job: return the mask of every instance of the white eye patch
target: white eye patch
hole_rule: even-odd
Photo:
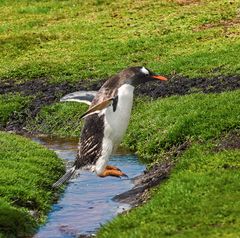
[[[143,67],[139,70],[142,70],[140,71],[146,75],[149,75],[149,71],[144,67]]]

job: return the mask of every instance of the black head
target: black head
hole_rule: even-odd
[[[120,72],[120,77],[121,75],[122,80],[124,80],[124,83],[130,84],[134,86],[136,86],[140,84],[155,80],[167,80],[167,78],[155,74],[148,69],[144,67],[130,67]]]

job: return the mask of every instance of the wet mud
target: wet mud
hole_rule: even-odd
[[[189,147],[190,143],[187,141],[176,147],[173,147],[170,151],[166,153],[165,158],[160,162],[155,164],[150,168],[144,171],[144,173],[132,179],[134,186],[131,190],[115,196],[113,200],[118,202],[130,204],[133,207],[139,206],[140,204],[144,203],[148,200],[150,196],[149,191],[151,188],[160,184],[166,179],[167,179],[174,165],[177,161],[177,158]]]
[[[174,95],[184,95],[193,93],[197,92],[208,93],[217,93],[234,90],[240,88],[240,76],[221,76],[213,78],[195,78],[191,79],[186,77],[176,76],[170,76],[166,82],[160,82],[162,83],[156,81],[141,85],[135,89],[135,95],[147,95],[153,97],[153,98],[166,97]],[[79,80],[78,82],[64,82],[56,84],[52,83],[49,83],[49,79],[45,78],[38,78],[19,84],[17,84],[15,80],[3,80],[0,85],[0,94],[13,93],[17,92],[27,96],[36,95],[39,100],[42,104],[51,103],[68,93],[76,91],[87,90],[91,91],[98,90],[105,81],[106,79],[95,81],[97,80],[90,80],[87,82],[83,80]]]
[[[99,89],[105,80],[91,80],[86,81],[82,80],[75,82],[49,83],[49,79],[41,77],[18,84],[17,80],[11,79],[5,80],[1,79],[0,90],[0,94],[15,93],[19,93],[25,96],[34,96],[29,106],[21,115],[21,119],[13,115],[8,122],[7,127],[2,129],[14,131],[23,131],[25,121],[30,118],[34,118],[42,107],[58,101],[63,96],[71,92],[85,90],[90,91],[94,91]],[[155,99],[158,98],[176,95],[184,95],[194,93],[217,93],[239,89],[240,87],[240,76],[221,76],[209,79],[207,78],[196,78],[192,79],[175,75],[171,77],[170,76],[168,81],[164,82],[150,82],[136,88],[135,95],[139,96],[142,95],[151,97]]]

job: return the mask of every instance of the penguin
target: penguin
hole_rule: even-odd
[[[144,67],[129,67],[108,79],[97,92],[92,91],[88,92],[77,92],[66,95],[60,101],[64,102],[69,101],[83,102],[89,105],[89,109],[80,117],[83,118],[84,122],[80,137],[78,151],[74,164],[57,182],[53,184],[54,188],[58,187],[69,180],[75,173],[78,169],[85,168],[89,169],[94,172],[100,177],[112,176],[119,177],[127,177],[127,175],[118,168],[110,165],[108,163],[110,157],[117,149],[127,129],[132,109],[134,90],[136,86],[150,81],[157,80],[165,81],[167,78],[158,75],[152,72],[148,69]]]

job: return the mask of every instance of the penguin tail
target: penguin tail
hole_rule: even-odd
[[[66,182],[69,181],[75,172],[76,170],[76,166],[74,166],[69,170],[56,182],[52,185],[52,188],[57,188]]]

